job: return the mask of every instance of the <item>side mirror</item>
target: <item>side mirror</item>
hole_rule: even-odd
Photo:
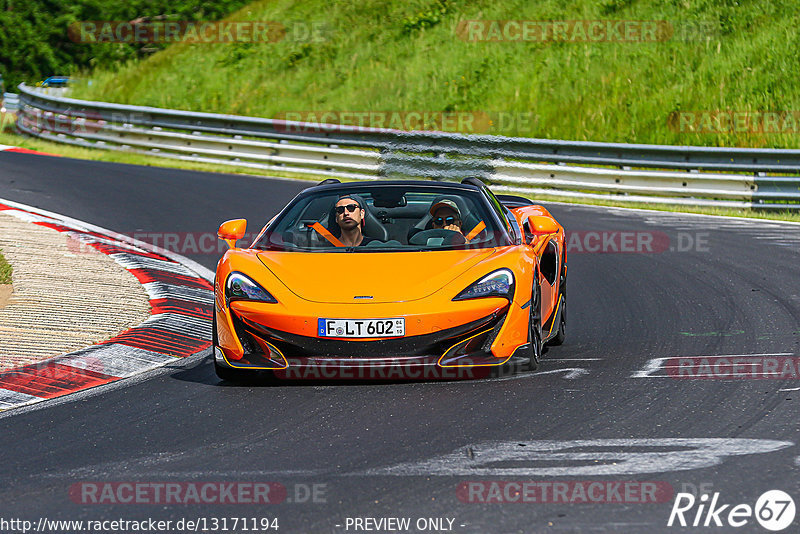
[[[218,238],[224,240],[228,245],[230,249],[235,248],[237,240],[242,239],[245,235],[247,223],[246,219],[235,219],[224,222],[220,226],[218,232]]]
[[[535,236],[557,233],[558,231],[558,225],[551,217],[532,215],[528,217],[527,221],[530,232]]]

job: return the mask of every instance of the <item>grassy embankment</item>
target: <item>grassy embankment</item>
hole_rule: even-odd
[[[228,20],[268,21],[305,21],[305,25],[319,24],[316,43],[302,40],[301,30],[276,43],[177,44],[144,60],[131,62],[118,69],[93,72],[91,85],[77,86],[74,95],[81,98],[191,110],[274,117],[284,112],[344,110],[504,112],[531,119],[495,123],[487,133],[560,139],[639,143],[772,147],[798,147],[800,127],[784,134],[738,133],[699,135],[677,131],[667,123],[671,113],[689,110],[800,111],[800,88],[791,75],[800,65],[800,14],[794,3],[759,0],[744,2],[708,2],[700,0],[643,2],[623,0],[560,2],[429,0],[402,2],[370,0],[344,2],[271,0],[255,2],[233,14]],[[459,22],[477,19],[667,21],[675,33],[663,42],[468,42],[458,35]]]
[[[678,131],[668,122],[673,113],[688,110],[800,110],[800,89],[786,73],[796,71],[800,59],[799,13],[789,4],[759,0],[740,5],[697,1],[649,3],[615,0],[597,3],[581,0],[565,6],[553,0],[538,3],[438,0],[395,3],[387,1],[339,2],[277,0],[251,3],[227,20],[280,21],[298,33],[315,28],[312,39],[295,38],[291,33],[277,43],[177,44],[141,60],[83,75],[93,83],[75,86],[74,97],[152,106],[269,117],[297,111],[455,111],[485,113],[495,118],[502,112],[516,120],[492,123],[483,133],[565,139],[644,143],[768,147],[798,147],[797,130],[780,133],[740,132],[698,134]],[[652,42],[468,42],[457,33],[460,21],[473,20],[649,20],[669,22],[675,33],[667,40]],[[200,165],[135,155],[102,153],[105,160],[254,174],[225,166]],[[645,205],[657,209],[754,216],[747,210],[708,209]],[[55,149],[48,143],[38,149],[81,157],[83,149]],[[631,206],[611,199],[601,204]],[[776,217],[800,220],[796,215]]]

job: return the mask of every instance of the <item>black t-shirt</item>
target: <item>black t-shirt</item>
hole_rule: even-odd
[[[371,242],[381,241],[376,239],[365,236],[362,236],[362,240],[358,246],[364,246]],[[328,241],[324,239],[320,241],[320,246],[328,246],[332,247],[336,245],[334,245]],[[337,239],[341,239],[341,235],[334,235]]]

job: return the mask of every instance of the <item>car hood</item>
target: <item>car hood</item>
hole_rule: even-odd
[[[258,256],[262,263],[291,291],[304,300],[323,303],[351,303],[355,302],[380,303],[412,301],[427,297],[445,286],[467,270],[492,255],[494,249],[474,250],[379,253],[333,253],[259,252]]]

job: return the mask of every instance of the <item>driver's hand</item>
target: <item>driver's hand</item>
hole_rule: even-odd
[[[453,231],[460,233],[461,233],[461,227],[455,224],[449,224],[451,225],[447,225],[443,226],[443,229]]]

